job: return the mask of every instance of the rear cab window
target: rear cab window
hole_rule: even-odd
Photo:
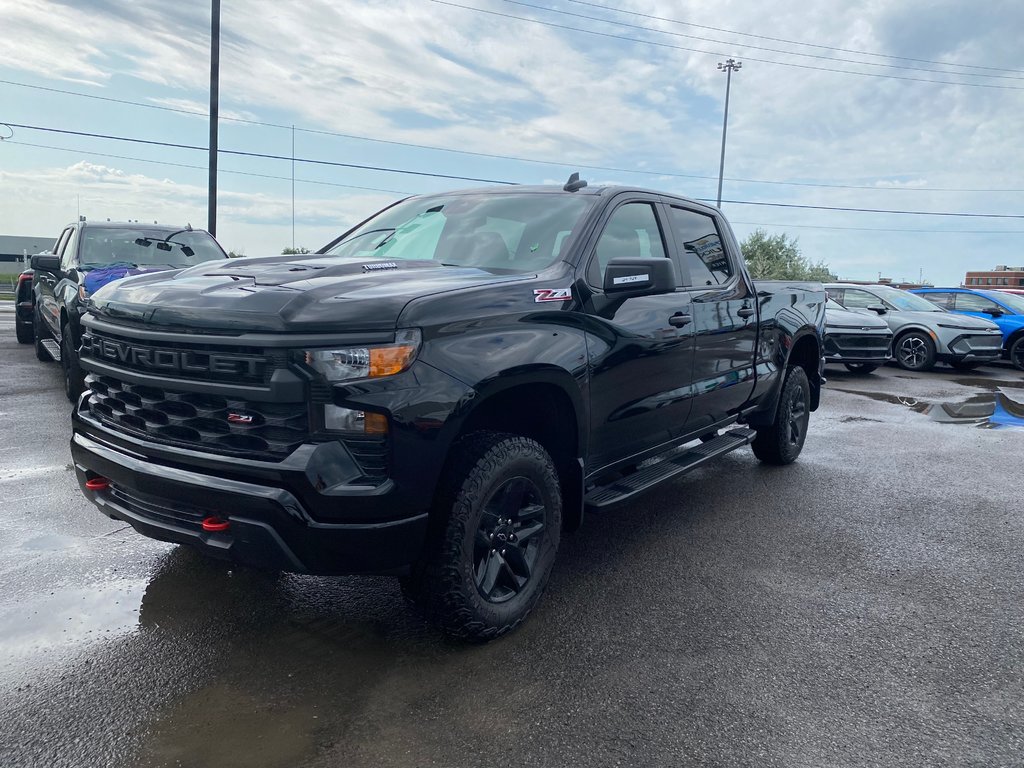
[[[735,270],[730,261],[713,217],[677,206],[671,205],[669,209],[669,220],[679,249],[678,262],[681,266],[682,278],[687,285],[694,287],[720,286],[731,282],[735,275]]]

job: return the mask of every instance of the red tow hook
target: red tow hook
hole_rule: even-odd
[[[103,477],[95,477],[86,480],[85,485],[86,488],[93,491],[102,491],[107,490],[110,486],[110,480]]]
[[[207,532],[223,532],[229,530],[230,524],[228,521],[216,516],[211,516],[206,518],[202,522],[202,529]]]

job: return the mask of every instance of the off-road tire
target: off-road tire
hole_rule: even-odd
[[[80,366],[78,355],[74,349],[70,326],[65,324],[62,329],[61,352],[61,363],[64,375],[65,394],[70,402],[74,404],[85,388],[84,373]]]
[[[456,444],[442,478],[432,514],[432,522],[423,558],[414,568],[412,575],[402,580],[402,595],[449,636],[462,641],[485,642],[505,634],[517,627],[530,613],[538,601],[548,580],[558,547],[561,528],[561,496],[557,472],[549,454],[535,440],[511,434],[482,431],[470,434]],[[512,482],[524,478],[543,508],[543,524],[529,576],[519,590],[501,603],[488,600],[477,583],[477,555],[482,521],[494,519],[486,510]]]
[[[846,369],[852,373],[859,374],[870,374],[879,367],[878,365],[869,363],[848,363],[843,365],[845,365]]]
[[[33,324],[35,353],[38,360],[44,362],[53,362],[53,358],[42,344],[42,341],[50,337],[40,316],[38,306],[33,311]]]
[[[764,463],[776,465],[786,465],[796,460],[802,449],[806,437],[810,411],[810,385],[805,370],[799,366],[789,366],[778,402],[774,420],[770,425],[757,429],[757,434],[751,444],[755,456]]]

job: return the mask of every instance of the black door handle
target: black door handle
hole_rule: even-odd
[[[738,316],[742,318],[749,318],[755,314],[755,310],[748,306],[742,306],[737,312]]]
[[[669,324],[678,328],[684,327],[692,321],[692,317],[689,315],[681,313],[677,313],[669,318]]]

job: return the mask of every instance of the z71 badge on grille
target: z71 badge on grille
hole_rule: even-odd
[[[535,302],[551,302],[568,300],[572,298],[571,287],[561,288],[534,289],[535,298]]]
[[[254,415],[237,413],[232,412],[227,415],[227,421],[231,423],[248,424],[252,423],[255,419]]]

